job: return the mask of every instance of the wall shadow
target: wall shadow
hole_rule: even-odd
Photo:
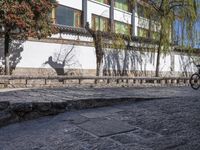
[[[147,64],[151,63],[149,64],[155,65],[155,53],[149,53],[147,54],[142,52],[138,50],[120,50],[116,50],[107,49],[106,51],[105,49],[104,62],[104,75],[107,76],[136,76],[147,75]]]

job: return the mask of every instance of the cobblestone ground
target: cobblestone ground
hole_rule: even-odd
[[[167,92],[171,91],[171,98],[157,100],[143,101],[139,102],[100,108],[91,109],[69,112],[50,117],[45,117],[38,119],[19,123],[0,128],[0,150],[113,150],[183,150],[200,150],[200,91],[193,91],[188,88],[172,88],[172,90],[166,89]],[[155,94],[160,95],[154,91],[159,91],[158,87],[155,89],[151,89]],[[59,91],[52,90],[52,93],[59,93]],[[164,89],[161,89],[161,93],[164,93]]]

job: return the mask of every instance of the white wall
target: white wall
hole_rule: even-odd
[[[24,49],[22,53],[21,54],[22,59],[18,65],[17,66],[17,67],[24,68],[50,68],[49,64],[44,64],[48,59],[51,55],[53,58],[53,60],[61,63],[69,51],[73,48],[73,49],[66,59],[66,60],[70,62],[65,66],[69,68],[90,69],[95,69],[96,65],[96,61],[94,48],[90,47],[78,46],[73,47],[73,45],[55,44],[46,43],[40,42],[34,42],[28,41],[23,44]]]
[[[132,14],[128,12],[115,8],[114,11],[114,20],[122,22],[129,24],[131,24],[131,18]]]
[[[89,69],[96,70],[96,59],[95,50],[93,47],[77,46],[70,45],[60,44],[51,44],[49,43],[35,42],[28,41],[23,44],[24,51],[21,54],[22,59],[21,60],[17,67],[22,68],[51,68],[51,66],[45,63],[51,55],[54,61],[61,63],[68,52],[73,48],[73,49],[66,59],[67,61],[70,60],[66,64],[65,68],[78,69]],[[116,69],[122,69],[125,65],[127,70],[138,71],[155,71],[156,63],[156,52],[151,52],[129,51],[115,50],[107,49],[104,58],[104,68],[113,70]],[[172,54],[165,55],[161,56],[160,71],[169,72],[173,70],[177,72],[192,72],[196,71],[196,67],[191,63],[191,59],[189,56],[172,53]],[[172,62],[174,62],[174,68],[172,68]],[[170,57],[173,55],[175,57]]]
[[[59,4],[67,6],[73,8],[80,10],[82,10],[82,0],[57,0],[57,1]]]

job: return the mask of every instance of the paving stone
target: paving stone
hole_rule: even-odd
[[[161,137],[163,136],[159,134],[151,131],[140,128],[137,128],[137,129],[131,132],[131,133],[139,136],[145,138],[156,138]]]
[[[86,113],[82,113],[81,115],[86,117],[89,118],[95,118],[104,117],[112,114],[115,113],[122,111],[124,110],[116,108],[108,107],[110,108],[98,108],[94,110],[90,111]]]
[[[80,124],[84,122],[88,121],[88,118],[85,117],[78,114],[72,114],[67,116],[61,119],[64,121],[68,121],[73,124]]]
[[[122,134],[118,134],[118,135],[111,136],[112,139],[121,143],[121,144],[125,144],[138,143],[143,140],[145,140],[143,138],[137,135]]]
[[[78,125],[80,127],[83,129],[88,131],[100,137],[103,137],[112,135],[125,132],[129,132],[135,129],[135,127],[128,124],[124,122],[115,120],[99,119],[91,120]]]
[[[126,146],[126,150],[155,150],[151,148],[150,148],[147,146],[135,143],[131,144],[130,144]]]

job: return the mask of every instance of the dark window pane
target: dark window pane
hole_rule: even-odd
[[[116,21],[115,22],[115,32],[117,33],[129,35],[131,32],[131,26],[128,24],[122,22]]]
[[[81,11],[75,10],[71,8],[59,5],[56,10],[56,23],[62,25],[77,27],[81,27]]]
[[[126,11],[130,11],[129,4],[128,0],[115,0],[115,7]]]

